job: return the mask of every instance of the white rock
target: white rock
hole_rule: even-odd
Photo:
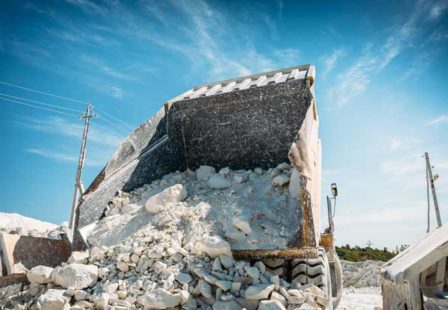
[[[196,178],[201,181],[207,181],[212,175],[216,174],[216,172],[215,168],[208,166],[200,166],[196,171]]]
[[[222,237],[216,236],[204,235],[195,246],[197,251],[201,252],[205,252],[206,254],[212,258],[216,258],[220,255],[232,256],[230,244],[221,238]]]
[[[211,298],[212,296],[212,289],[211,285],[203,280],[199,280],[197,286],[197,287],[199,291],[203,296],[207,298]]]
[[[90,262],[92,263],[98,261],[100,261],[104,256],[104,252],[98,247],[93,247],[90,249],[89,258]]]
[[[242,219],[235,218],[233,221],[233,225],[238,229],[243,232],[247,235],[251,234],[252,232],[252,230],[249,223],[246,221],[240,220]]]
[[[76,290],[74,296],[76,301],[79,301],[87,299],[88,295],[89,296],[87,292],[82,290]]]
[[[179,294],[181,298],[181,304],[186,304],[188,301],[191,295],[188,291],[184,290],[180,290],[179,293]]]
[[[212,270],[215,271],[222,271],[222,267],[218,256],[216,259],[215,257],[215,259],[212,266]]]
[[[108,309],[108,306],[110,297],[108,293],[101,293],[100,295],[94,298],[94,304],[97,310],[104,310]]]
[[[45,266],[40,265],[40,266],[33,267],[32,269],[27,272],[27,277],[29,281],[29,282],[33,283],[42,284],[51,282],[51,275],[53,271],[53,268]]]
[[[259,304],[258,310],[285,310],[285,308],[282,304],[282,303],[276,300],[261,300]]]
[[[177,281],[182,284],[188,283],[192,281],[193,279],[191,275],[187,273],[179,273],[176,278]]]
[[[164,211],[168,205],[172,205],[182,201],[186,199],[188,195],[187,192],[182,184],[176,184],[167,188],[161,192],[151,197],[146,201],[145,205],[145,209],[150,213],[158,213]]]
[[[219,174],[226,176],[229,176],[231,171],[229,167],[225,167],[225,168],[220,169]]]
[[[272,183],[272,185],[277,186],[282,186],[288,183],[290,179],[289,176],[282,174],[273,178]]]
[[[69,301],[68,297],[64,296],[64,294],[65,290],[57,289],[49,289],[49,290],[39,297],[37,301],[40,310],[66,310],[70,309]]]
[[[138,302],[143,305],[147,309],[162,309],[173,308],[181,304],[181,296],[178,294],[173,294],[163,289],[159,288],[146,293],[138,299]]]
[[[258,268],[261,274],[264,274],[266,271],[266,267],[263,262],[259,261],[255,263],[254,266]]]
[[[246,289],[244,298],[245,297],[246,299],[255,300],[267,299],[272,291],[273,291],[275,286],[272,283],[271,285],[267,284],[259,284],[261,285],[256,285],[250,286]]]
[[[247,174],[237,174],[234,177],[235,184],[236,183],[240,184],[245,182],[248,181],[249,178]]]
[[[283,306],[287,306],[287,302],[286,298],[277,292],[275,291],[274,290],[271,294],[270,299],[272,300],[276,300],[280,302]]]
[[[260,275],[260,273],[257,267],[249,267],[246,271],[247,275],[254,279],[258,279]]]
[[[214,284],[223,291],[225,292],[231,289],[232,287],[232,282],[223,280],[216,280]]]
[[[89,253],[86,251],[73,251],[67,262],[68,263],[70,264],[75,263],[82,264],[86,264],[89,257]]]
[[[287,171],[291,169],[291,165],[285,162],[280,164],[275,168],[282,171]]]
[[[117,263],[117,267],[120,271],[124,272],[128,272],[129,270],[129,265],[125,262],[119,262]]]
[[[228,188],[232,186],[232,183],[227,179],[221,175],[217,174],[214,174],[216,175],[211,176],[208,181],[207,183],[210,188],[215,189],[224,189]]]
[[[222,266],[224,266],[224,268],[229,269],[233,266],[234,262],[233,258],[226,255],[220,255],[219,258]]]
[[[239,310],[243,308],[234,300],[229,300],[231,301],[218,301],[213,304],[213,310]]]
[[[52,274],[52,280],[57,284],[65,288],[72,287],[76,289],[81,289],[93,286],[97,282],[98,276],[98,267],[94,265],[70,264],[63,267],[59,267],[55,268]]]

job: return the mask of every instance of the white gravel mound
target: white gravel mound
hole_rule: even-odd
[[[344,287],[352,287],[356,288],[367,287],[379,287],[381,284],[381,278],[380,267],[385,263],[380,261],[371,261],[371,260],[359,262],[353,262],[341,260],[342,267],[343,273],[343,283]]]
[[[213,167],[202,166],[195,171],[191,171],[171,173],[130,193],[120,192],[109,204],[105,218],[82,229],[83,234],[91,245],[115,245],[149,223],[156,227],[170,227],[175,226],[177,230],[185,232],[187,240],[193,241],[205,235],[220,236],[228,242],[232,249],[271,249],[286,248],[288,243],[295,235],[300,222],[299,201],[290,198],[288,186],[292,168],[289,164],[283,163],[276,168],[265,170],[259,169],[234,171],[228,168],[223,168],[217,173]]]
[[[58,228],[58,225],[47,222],[42,221],[15,213],[8,213],[0,212],[0,230],[9,232],[10,231],[21,231],[25,233],[27,232],[34,231],[41,233],[45,233],[50,230]]]

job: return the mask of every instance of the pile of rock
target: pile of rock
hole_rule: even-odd
[[[217,172],[213,167],[202,166],[195,171],[175,172],[129,193],[119,191],[109,203],[105,213],[106,217],[100,221],[82,229],[87,240],[93,245],[114,245],[149,223],[155,226],[177,226],[178,230],[186,232],[188,239],[206,234],[221,236],[230,243],[233,249],[262,249],[285,248],[293,238],[299,225],[301,215],[298,201],[291,198],[289,186],[292,168],[289,164],[283,163],[274,168],[264,170],[257,168],[253,170],[232,170],[226,167]]]
[[[31,284],[25,292],[10,301],[11,306],[17,309],[157,309],[180,308],[188,310],[198,309],[229,310],[245,309],[252,310],[310,309],[325,308],[327,302],[324,292],[315,286],[288,282],[278,274],[269,271],[262,262],[234,261],[231,250],[238,246],[271,247],[274,242],[285,243],[288,236],[283,234],[280,228],[293,230],[294,225],[289,210],[298,208],[289,204],[288,186],[291,168],[287,163],[266,171],[258,168],[253,171],[222,169],[217,173],[213,167],[202,166],[195,172],[174,173],[130,193],[118,192],[115,198],[109,203],[105,218],[88,228],[88,241],[93,245],[88,252],[73,252],[67,263],[55,268],[39,266],[32,269],[26,274]]]
[[[229,310],[238,309],[310,309],[323,308],[326,303],[323,292],[317,287],[310,285],[301,286],[297,283],[289,283],[277,275],[270,273],[261,261],[252,265],[244,261],[236,261],[232,258],[229,244],[218,236],[204,236],[200,242],[182,247],[182,233],[170,229],[162,230],[150,227],[141,230],[121,244],[111,247],[93,247],[87,252],[74,252],[66,264],[55,268],[39,266],[32,269],[26,274],[31,284],[28,291],[42,292],[42,287],[47,288],[46,293],[40,293],[25,304],[16,305],[16,309],[110,309],[165,309],[169,308]],[[35,287],[40,286],[40,290]]]

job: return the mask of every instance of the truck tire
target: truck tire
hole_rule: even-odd
[[[277,258],[274,258],[270,259],[265,259],[261,261],[266,265],[266,270],[270,272],[271,274],[286,277],[287,275],[287,268],[285,267],[286,261],[285,259]]]
[[[341,263],[339,258],[336,254],[334,263],[330,263],[331,278],[332,284],[332,288],[333,306],[334,310],[339,305],[342,295],[342,268]]]
[[[314,259],[297,259],[291,261],[291,280],[298,282],[303,285],[312,284],[320,288],[324,293],[328,301],[326,309],[333,310],[332,289],[332,285],[331,276],[330,265],[328,261],[326,253],[324,248],[319,248],[319,257]]]

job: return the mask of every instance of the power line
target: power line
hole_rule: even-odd
[[[82,111],[66,107],[50,104],[35,100],[28,99],[21,97],[11,95],[3,93],[0,92],[1,97],[2,96],[5,96],[11,98],[23,100],[29,102],[31,102],[46,106],[53,107],[61,109],[75,112],[79,113],[83,113]]]
[[[121,123],[127,127],[132,130],[133,129],[135,129],[132,126],[117,118],[111,115],[103,110],[98,108],[97,106],[96,108],[97,110],[105,114],[106,115],[107,115],[111,118],[116,120],[117,121]]]
[[[77,117],[79,117],[79,115],[74,114],[52,109],[34,105],[32,104],[27,103],[10,99],[0,97],[0,100],[2,100],[27,106],[48,111],[61,114],[66,115]]]
[[[6,85],[12,87],[29,91],[45,95],[57,98],[74,102],[81,103],[85,105],[87,105],[90,103],[76,99],[66,97],[57,95],[47,92],[42,91],[35,89],[22,86],[16,84],[8,83],[0,80],[0,84]],[[116,121],[120,122],[123,125],[132,130],[134,127],[119,119],[115,117],[103,110],[99,108],[95,105],[95,109],[103,113]]]
[[[53,97],[70,101],[75,102],[81,103],[85,105],[88,105],[88,103],[79,100],[66,97],[53,94],[47,92],[41,91],[34,89],[13,84],[2,81],[0,81],[0,85],[1,84],[17,88],[33,92],[49,96]]]
[[[106,118],[104,118],[100,116],[98,116],[98,119],[100,119],[104,121],[115,128],[123,131],[124,132],[128,133],[128,130],[118,126],[113,122]]]
[[[108,132],[113,134],[121,138],[122,138],[122,135],[119,133],[110,129],[110,128],[100,125],[96,123],[91,123],[91,125],[95,126],[104,130],[108,131]]]

